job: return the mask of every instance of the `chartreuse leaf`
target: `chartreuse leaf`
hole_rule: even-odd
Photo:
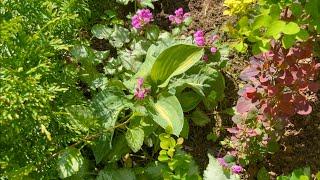
[[[151,70],[151,79],[154,83],[160,87],[165,87],[168,83],[171,78],[175,76],[183,73],[186,71],[196,63],[200,60],[204,53],[203,49],[196,46],[183,44],[179,44],[171,47],[163,51],[157,58]]]
[[[129,146],[132,150],[134,152],[136,152],[140,150],[143,144],[144,138],[144,132],[141,128],[137,127],[136,127],[132,129],[129,128],[126,132],[125,135],[127,142]]]
[[[224,172],[223,168],[222,167],[219,163],[213,156],[209,154],[209,163],[205,171],[204,172],[203,179],[206,180],[240,180],[240,179],[239,175],[234,174],[230,174],[230,172]]]
[[[267,36],[272,36],[276,39],[279,39],[281,35],[281,32],[283,32],[285,27],[286,27],[286,23],[284,21],[276,20],[278,21],[273,21],[268,27],[268,29],[266,33]]]
[[[152,116],[154,121],[170,133],[175,135],[178,136],[182,130],[184,121],[183,111],[179,102],[176,96],[161,96],[156,103],[151,103],[151,107],[148,109]]]
[[[252,29],[254,30],[258,29],[262,27],[266,27],[270,24],[272,20],[271,16],[267,15],[261,15],[257,17],[256,17],[252,25]]]
[[[319,171],[316,175],[316,179],[319,180],[320,180],[320,173]]]
[[[102,135],[100,139],[96,142],[92,149],[93,149],[94,154],[97,164],[101,161],[106,154],[108,149],[111,148],[111,144],[114,130],[113,129],[117,120],[119,114],[124,108],[128,108],[133,105],[125,98],[124,94],[121,90],[115,89],[105,89],[99,93],[93,98],[92,102],[92,106],[95,111],[96,116],[100,118],[102,126],[106,132]]]
[[[83,164],[84,160],[79,150],[75,148],[69,147],[71,148],[67,148],[59,155],[58,164],[59,177],[62,178],[70,177],[78,172]]]
[[[96,180],[136,180],[136,177],[132,169],[113,169],[109,168],[111,169],[105,169],[100,171],[98,175]]]
[[[298,26],[299,25],[293,22],[289,22],[285,27],[283,30],[283,33],[286,34],[291,35],[296,34],[300,31],[300,27]]]

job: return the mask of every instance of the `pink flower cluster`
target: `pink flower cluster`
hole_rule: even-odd
[[[144,26],[152,21],[153,21],[153,16],[149,9],[139,9],[136,13],[132,18],[132,22],[131,23],[133,27],[133,28],[137,29],[141,29]]]
[[[194,33],[194,40],[197,46],[203,46],[212,44],[218,40],[219,38],[219,36],[218,35],[214,35],[210,38],[208,42],[206,41],[205,34],[203,30],[199,30]],[[210,49],[211,53],[214,54],[217,52],[217,48],[214,46],[213,45]]]
[[[206,44],[204,35],[205,35],[204,31],[200,30],[199,30],[195,32],[194,35],[194,39],[197,46],[205,46],[205,44]]]
[[[172,24],[180,25],[186,18],[190,17],[190,14],[188,13],[184,13],[183,8],[178,8],[180,9],[175,10],[175,14],[173,15],[169,15],[169,20],[171,21],[171,25]]]
[[[149,92],[151,90],[144,88],[143,89],[144,79],[142,78],[138,78],[137,81],[137,88],[135,90],[134,95],[137,99],[141,100],[144,99]]]
[[[243,172],[243,168],[239,165],[232,165],[231,168],[230,168],[233,173],[238,174],[242,173]],[[223,159],[225,158],[217,158],[217,160],[222,167],[225,168],[229,168],[229,167],[228,163]]]

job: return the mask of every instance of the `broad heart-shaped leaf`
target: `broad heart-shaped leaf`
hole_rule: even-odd
[[[93,37],[95,37],[99,39],[109,39],[109,38],[111,35],[113,31],[111,27],[110,29],[107,25],[97,24],[98,25],[94,25],[91,30]]]
[[[166,95],[168,96],[161,96],[158,100],[158,101],[154,103],[150,101],[148,108],[149,113],[152,115],[153,120],[163,128],[168,131],[172,134],[179,136],[180,132],[181,132],[183,127],[184,119],[183,111],[179,102],[176,96],[172,96]]]
[[[299,25],[293,22],[289,22],[285,27],[283,31],[284,35],[285,34],[291,35],[299,33],[300,29],[300,27],[298,26]]]
[[[268,27],[268,29],[266,33],[267,36],[272,36],[276,39],[279,39],[281,35],[281,32],[283,32],[286,26],[286,23],[284,21],[276,20],[278,21],[273,21]]]
[[[112,129],[115,125],[119,114],[124,108],[128,108],[132,106],[132,105],[125,97],[124,93],[120,90],[113,88],[115,89],[106,89],[102,91],[95,96],[92,101],[92,106],[95,111],[96,116],[101,119],[102,126],[106,131],[95,144],[92,148],[96,159],[96,163],[99,163],[107,153],[107,149],[111,148],[112,139],[114,130]]]
[[[80,169],[83,164],[84,160],[84,159],[79,150],[75,148],[71,147],[69,148],[67,148],[64,150],[62,152],[59,156],[58,161],[58,166],[59,176],[60,178],[64,178],[69,177],[77,173]]]
[[[129,36],[130,34],[129,30],[121,26],[117,25],[115,25],[113,31],[113,32],[110,37],[111,37],[111,40],[109,40],[111,45],[117,48],[119,48],[123,46],[124,44],[129,42],[130,40]]]
[[[96,179],[97,180],[136,180],[136,177],[132,169],[123,169],[125,168],[119,169],[113,169],[109,168],[111,169],[105,169],[100,171]]]
[[[169,82],[170,79],[175,76],[183,73],[186,71],[196,63],[200,60],[204,53],[203,49],[193,45],[180,44],[171,47],[163,51],[157,58],[151,70],[151,79],[154,83],[160,87],[166,87]]]
[[[141,148],[143,144],[144,138],[144,133],[143,129],[139,128],[140,127],[136,127],[132,129],[129,128],[126,132],[125,135],[127,142],[129,146],[132,150],[134,152],[138,152]]]
[[[208,154],[209,158],[209,163],[205,171],[204,170],[203,180],[240,180],[240,176],[235,174],[230,174],[230,172],[226,173],[223,170],[222,165],[221,167],[219,163],[212,155]]]

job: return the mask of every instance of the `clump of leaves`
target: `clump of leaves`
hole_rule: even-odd
[[[281,130],[281,125],[283,125],[293,116],[297,114],[302,115],[309,115],[312,111],[312,107],[309,102],[309,96],[311,92],[316,93],[320,88],[319,84],[315,81],[320,68],[320,64],[312,57],[312,45],[309,43],[301,43],[287,50],[276,43],[272,45],[272,50],[268,52],[251,58],[250,65],[240,74],[240,78],[247,83],[239,92],[240,97],[236,106],[237,114],[233,117],[233,121],[238,126],[227,130],[234,135],[231,138],[230,147],[234,148],[239,158],[248,159],[261,159],[258,154],[264,154],[270,150],[267,145],[274,146],[275,136],[278,130]]]
[[[236,24],[228,23],[226,29],[235,40],[233,47],[240,52],[246,52],[251,50],[252,54],[257,54],[268,51],[270,48],[270,40],[276,40],[282,43],[282,46],[287,49],[293,46],[297,42],[304,42],[311,38],[312,39],[316,39],[317,34],[320,32],[319,23],[316,19],[320,17],[319,9],[320,5],[319,1],[314,0],[306,1],[296,1],[288,0],[290,1],[274,0],[259,0],[254,6],[250,6],[250,8],[242,9],[242,16],[240,16],[239,20]],[[233,8],[236,9],[247,6],[254,1],[248,1],[226,0],[225,3],[235,1],[239,4]],[[232,7],[228,13],[232,15]]]

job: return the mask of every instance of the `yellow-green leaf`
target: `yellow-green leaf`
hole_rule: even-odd
[[[149,111],[152,115],[154,121],[163,128],[168,131],[171,131],[167,133],[170,133],[179,136],[180,132],[181,132],[183,127],[184,119],[183,111],[179,102],[176,96],[163,96],[159,98],[159,100],[155,103],[151,105],[153,106],[149,108]]]
[[[180,44],[171,47],[163,51],[157,58],[151,70],[151,78],[154,83],[160,87],[165,87],[168,83],[171,78],[175,76],[183,73],[186,71],[196,63],[200,60],[204,53],[203,49],[193,45]]]

